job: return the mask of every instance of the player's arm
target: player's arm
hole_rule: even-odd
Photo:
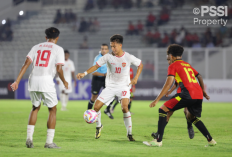
[[[59,64],[56,66],[56,70],[59,77],[63,83],[66,89],[68,89],[68,84],[65,79],[63,73],[62,66],[63,65]]]
[[[93,72],[97,70],[100,66],[98,66],[97,64],[91,67],[86,71],[83,73],[78,73],[76,76],[78,80],[79,80],[88,74]]]
[[[177,87],[178,86],[176,82],[175,82],[171,89],[167,92],[165,96],[168,97],[168,95],[170,95]]]
[[[160,93],[156,98],[150,105],[150,107],[154,107],[159,101],[168,91],[172,85],[172,84],[174,80],[174,76],[168,76],[164,85]]]
[[[203,95],[208,101],[210,98],[206,92],[204,88],[204,84],[202,76],[199,74],[198,73],[197,78],[198,80],[203,92]]]
[[[95,72],[91,75],[98,76],[106,76],[106,72],[105,74],[103,73]]]
[[[135,76],[131,81],[129,85],[133,85],[137,84],[138,79],[142,71],[143,67],[142,61],[139,67],[138,65],[137,71]]]
[[[75,86],[76,88],[77,83],[76,85],[76,81],[75,72],[73,72],[75,71],[71,72],[73,80],[74,80]]]
[[[31,60],[28,58],[26,58],[25,62],[22,67],[16,80],[11,86],[12,90],[14,91],[18,89],[18,85],[20,82],[23,76],[30,65],[31,64]]]

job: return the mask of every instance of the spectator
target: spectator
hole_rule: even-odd
[[[93,27],[93,32],[99,31],[100,27],[99,20],[98,22],[97,17],[94,18]]]
[[[82,49],[88,49],[88,41],[87,36],[84,36],[83,42],[81,43],[79,48]]]
[[[122,0],[112,0],[112,6],[116,9],[118,9],[122,4]]]
[[[80,23],[78,19],[77,17],[73,23],[73,31],[77,31],[80,25]]]
[[[72,12],[72,9],[69,9],[69,17],[71,22],[75,21],[73,22],[75,22],[77,17],[76,18],[76,14]]]
[[[165,31],[164,36],[160,43],[159,42],[159,47],[166,47],[168,45],[169,41],[169,37],[167,33]]]
[[[156,19],[156,18],[152,13],[151,11],[147,17],[146,26],[149,27],[153,26]]]
[[[214,48],[215,47],[211,39],[206,45],[206,48]]]
[[[161,36],[159,31],[156,29],[155,28],[155,33],[153,35],[152,39],[152,43],[159,43],[160,41],[160,36]]]
[[[227,27],[222,25],[221,25],[219,29],[220,36],[225,37],[227,34]]]
[[[151,0],[147,0],[146,4],[144,5],[148,8],[150,8],[154,7],[153,1]]]
[[[136,6],[137,8],[141,8],[142,0],[136,0]]]
[[[64,17],[65,21],[65,23],[69,23],[70,21],[70,15],[68,9],[65,9]]]
[[[97,0],[97,4],[99,9],[101,10],[105,8],[107,4],[107,1],[105,0]]]
[[[88,25],[84,18],[82,17],[81,19],[80,26],[78,31],[81,33],[86,31],[88,26]]]
[[[169,12],[167,8],[166,10],[165,6],[161,12],[160,17],[159,15],[158,25],[161,25],[167,23],[169,20]]]
[[[60,23],[62,16],[61,10],[59,9],[58,9],[53,23],[57,24]]]
[[[219,46],[221,45],[223,41],[222,42],[222,37],[219,32],[216,34],[214,45]]]
[[[92,0],[87,0],[87,2],[84,9],[86,11],[88,11],[94,8],[94,1]]]
[[[143,26],[144,27],[141,21],[142,20],[138,20],[137,27],[136,25],[136,30],[137,34],[142,34],[143,30]]]
[[[173,29],[171,33],[170,40],[171,44],[174,44],[175,43],[175,39],[177,35],[177,30],[175,29]]]
[[[191,37],[193,37],[191,33],[187,32],[185,38],[186,44],[188,47],[192,47],[193,42],[193,38]]]
[[[130,21],[129,20],[128,29],[126,31],[126,35],[131,35],[136,34],[135,28],[132,22]]]
[[[193,43],[199,43],[199,38],[197,34],[198,33],[194,33],[192,36]]]
[[[13,37],[13,33],[10,27],[6,27],[6,28],[5,32],[6,36],[5,40],[8,41],[12,41]]]
[[[148,29],[146,34],[143,38],[143,40],[144,40],[146,44],[151,45],[153,41],[153,36],[152,32]]]
[[[202,48],[202,46],[199,42],[195,42],[194,44],[193,42],[192,48]]]
[[[87,30],[91,32],[93,31],[93,25],[92,18],[89,18],[89,21],[87,23]]]

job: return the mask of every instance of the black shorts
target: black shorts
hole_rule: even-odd
[[[94,95],[98,95],[100,91],[101,88],[105,88],[105,77],[103,77],[93,76],[92,78],[92,82],[91,93]]]
[[[202,107],[202,101],[204,100],[200,99],[188,99],[182,98],[181,99],[180,94],[177,94],[175,95],[169,100],[164,103],[165,106],[171,111],[179,110],[179,109],[187,107],[188,111],[193,115],[197,117],[201,117]]]

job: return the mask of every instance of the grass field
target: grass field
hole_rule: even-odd
[[[31,105],[30,101],[12,100],[0,100],[0,157],[15,156],[39,156],[43,157],[48,156],[79,156],[102,156],[100,157],[115,156],[121,157],[128,156],[154,156],[177,157],[188,156],[201,157],[232,156],[232,105],[231,103],[209,103],[205,102],[203,106],[202,120],[205,124],[213,137],[219,143],[214,147],[204,147],[207,143],[205,138],[194,126],[195,134],[195,138],[190,140],[188,136],[186,120],[182,110],[175,112],[171,118],[165,130],[163,142],[163,146],[158,148],[154,147],[148,147],[142,144],[142,141],[152,140],[150,134],[157,129],[158,115],[158,108],[164,102],[160,102],[157,107],[150,109],[148,106],[150,101],[134,101],[132,105],[132,112],[133,132],[136,142],[129,142],[126,137],[126,129],[125,129],[120,106],[117,106],[114,115],[114,120],[109,119],[102,111],[102,123],[104,127],[102,131],[102,135],[97,141],[94,137],[96,124],[87,124],[83,119],[83,114],[87,106],[87,101],[70,101],[68,105],[68,111],[64,112],[60,111],[60,102],[58,106],[56,131],[54,141],[54,143],[63,148],[55,150],[43,148],[46,140],[46,124],[48,113],[46,106],[42,106],[38,116],[33,139],[34,145],[34,149],[29,149],[25,147],[27,122],[29,113],[31,109]]]

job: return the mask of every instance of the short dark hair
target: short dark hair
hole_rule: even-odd
[[[168,54],[172,54],[172,56],[177,57],[178,56],[182,56],[184,49],[183,47],[177,44],[172,44],[168,46],[167,54],[170,55]]]
[[[45,31],[46,37],[49,39],[54,39],[58,37],[60,33],[60,32],[57,28],[53,27],[49,27],[51,28],[47,28]]]
[[[111,42],[116,42],[122,44],[123,44],[123,36],[122,36],[118,34],[111,36],[110,41]]]
[[[109,48],[108,44],[104,43],[100,46],[107,46]]]
[[[70,54],[68,50],[64,50],[64,53],[66,53]]]

